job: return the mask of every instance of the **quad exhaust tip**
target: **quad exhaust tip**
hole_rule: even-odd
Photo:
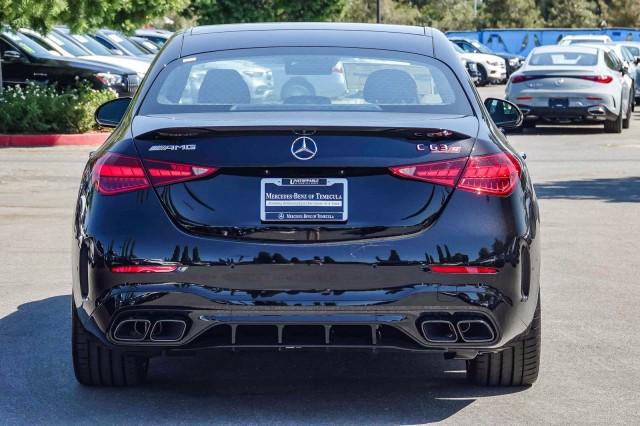
[[[479,318],[471,319],[460,319],[453,317],[451,321],[442,319],[428,319],[421,322],[421,327],[425,338],[428,342],[437,344],[458,343],[485,343],[494,341],[496,336],[491,326],[488,321]]]
[[[171,319],[157,320],[152,324],[151,320],[143,319],[135,319],[131,318],[120,321],[116,326],[113,332],[113,339],[122,342],[178,342],[184,337],[187,327],[186,321],[178,319]]]
[[[137,342],[145,339],[149,331],[151,324],[149,320],[143,319],[127,319],[118,323],[118,324],[113,333],[114,339],[121,341]]]
[[[478,319],[472,320],[462,320],[457,322],[457,328],[461,338],[464,342],[473,343],[489,342],[493,340],[495,336],[493,330],[486,321]]]
[[[186,330],[186,322],[182,320],[172,319],[170,320],[157,320],[154,324],[150,334],[150,340],[157,342],[175,342],[182,339]]]
[[[422,327],[426,340],[433,343],[455,343],[458,339],[456,330],[452,322],[444,320],[427,320],[422,322]]]

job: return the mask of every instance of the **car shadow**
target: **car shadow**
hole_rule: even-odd
[[[536,193],[539,198],[546,199],[592,200],[601,200],[607,202],[640,202],[640,177],[625,177],[621,178],[603,178],[584,180],[576,180],[558,181],[535,184]]]
[[[0,412],[8,423],[53,423],[64,422],[135,423],[344,423],[348,422],[393,424],[434,422],[448,418],[480,398],[523,391],[527,388],[486,388],[468,385],[464,377],[463,361],[446,361],[438,354],[282,351],[278,352],[214,352],[191,357],[154,358],[151,362],[147,384],[134,388],[89,388],[76,384],[71,366],[69,296],[57,296],[20,305],[14,313],[0,319],[0,336],[3,340],[0,356]]]

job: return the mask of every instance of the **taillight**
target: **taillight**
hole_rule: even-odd
[[[145,160],[144,168],[140,159],[130,156],[107,152],[97,160],[93,167],[92,174],[93,181],[100,194],[111,195],[148,188],[152,186],[161,186],[200,178],[216,172],[217,168],[151,160]]]
[[[511,82],[512,84],[524,82],[528,80],[532,79],[534,78],[529,76],[523,75],[512,75],[511,80]]]
[[[392,173],[401,177],[424,181],[454,187],[466,163],[466,158],[459,158],[448,161],[440,161],[428,163],[413,165],[394,167],[389,168]]]
[[[502,153],[470,157],[462,176],[459,181],[457,187],[460,189],[471,191],[480,194],[486,194],[504,196],[511,194],[520,177],[521,170],[518,161],[511,155],[501,152]]]
[[[532,80],[548,78],[574,78],[586,80],[601,83],[609,83],[613,81],[613,77],[610,75],[592,75],[590,76],[578,75],[523,75],[512,75],[511,79],[511,83],[515,84],[524,82]]]
[[[92,176],[94,182],[99,192],[106,195],[110,195],[142,189],[149,187],[149,182],[145,175],[143,167],[138,158],[110,153],[106,153],[96,161],[93,167]]]
[[[605,84],[609,83],[613,81],[613,77],[610,75],[598,75],[594,76],[584,76],[578,77],[582,79]]]
[[[144,164],[151,179],[151,183],[155,186],[161,186],[194,179],[203,177],[215,173],[218,168],[191,165],[153,160],[144,160]]]
[[[495,154],[472,156],[468,159],[460,158],[444,161],[393,167],[389,168],[392,173],[400,177],[428,182],[461,189],[479,194],[506,196],[512,192],[520,178],[521,170],[518,161],[510,154],[502,152]]]

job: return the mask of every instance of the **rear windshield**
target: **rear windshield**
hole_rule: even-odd
[[[573,45],[574,44],[604,44],[605,42],[604,40],[600,39],[571,39],[573,40],[568,40],[568,43]]]
[[[635,57],[636,57],[640,56],[640,48],[633,46],[625,45],[624,47]]]
[[[597,64],[598,58],[597,53],[575,52],[548,52],[546,53],[534,53],[529,62],[530,65],[539,66],[562,66],[566,65],[577,66],[593,66]]]
[[[432,58],[420,55],[369,49],[323,48],[290,48],[266,48],[208,53],[176,60],[163,70],[153,84],[141,106],[140,114],[213,112],[218,111],[381,111],[471,115],[472,110],[460,84],[451,70],[444,64]]]

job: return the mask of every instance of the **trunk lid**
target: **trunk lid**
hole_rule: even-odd
[[[367,114],[350,122],[327,114],[313,113],[313,121],[252,113],[250,122],[237,119],[239,113],[232,113],[225,120],[224,114],[213,114],[216,118],[190,116],[171,121],[173,127],[167,127],[167,118],[137,116],[132,127],[136,147],[142,159],[190,164],[218,168],[217,173],[201,179],[156,187],[157,192],[166,211],[173,221],[188,232],[202,236],[287,242],[342,241],[416,233],[429,226],[442,211],[452,191],[450,187],[400,178],[391,174],[388,167],[469,157],[479,127],[475,117],[444,117],[434,120],[395,114],[393,119],[385,120],[387,114]],[[305,202],[300,202],[290,196],[304,197]],[[377,116],[375,123],[369,121],[371,115]]]

